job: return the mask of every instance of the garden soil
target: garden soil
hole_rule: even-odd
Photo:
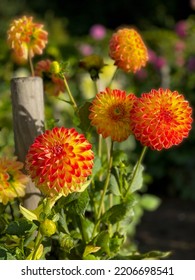
[[[152,212],[145,212],[137,229],[136,240],[139,251],[143,253],[153,250],[168,251],[172,251],[172,255],[167,258],[173,260],[195,260],[195,201],[191,201],[183,200],[180,198],[162,198],[162,202],[160,206],[156,211]]]

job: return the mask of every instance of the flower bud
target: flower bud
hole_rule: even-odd
[[[59,74],[59,73],[61,70],[60,64],[56,61],[53,61],[50,66],[50,72],[54,74]]]
[[[48,237],[52,235],[56,232],[56,224],[51,220],[47,219],[43,221],[40,226],[40,231],[43,236],[48,236]]]

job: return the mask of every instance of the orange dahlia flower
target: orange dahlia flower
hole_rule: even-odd
[[[44,133],[38,136],[30,147],[26,159],[26,168],[38,188],[45,194],[51,196],[60,194],[67,196],[69,193],[81,191],[83,185],[86,181],[88,176],[91,175],[92,171],[94,155],[91,149],[91,145],[85,138],[83,134],[79,134],[74,128],[70,129],[62,127],[60,128],[56,127],[51,130],[48,130]]]
[[[19,162],[15,158],[11,159],[4,157],[5,158],[0,158],[0,202],[4,204],[5,205],[12,200],[17,197],[22,197],[25,195],[25,191],[26,185],[29,180],[29,177],[23,174],[21,170],[23,167],[23,163]]]
[[[51,67],[52,61],[51,61],[48,59],[44,60],[42,60],[37,63],[35,69],[35,76],[38,76],[43,78],[44,82],[45,91],[51,95],[58,96],[60,93],[65,91],[65,87],[63,79],[59,78],[59,77],[57,74],[51,73]]]
[[[109,43],[109,54],[111,58],[115,61],[115,65],[119,68],[120,68],[126,72],[137,72],[140,68],[145,66],[147,61],[148,61],[148,54],[147,49],[141,37],[136,30],[135,30],[131,28],[122,28],[112,35],[112,36]]]
[[[177,145],[182,142],[183,138],[187,137],[191,128],[192,119],[191,115],[192,113],[192,109],[189,105],[188,101],[185,100],[183,95],[180,94],[176,91],[172,91],[168,89],[165,90],[161,88],[158,90],[152,90],[148,93],[143,93],[140,98],[135,101],[133,108],[131,112],[131,127],[136,139],[140,141],[144,145],[149,147],[155,150],[162,150],[163,148],[167,149],[174,145]]]
[[[13,49],[15,57],[17,57],[22,60],[27,60],[29,56],[31,58],[36,54],[42,54],[43,50],[45,47],[47,43],[48,39],[48,32],[43,29],[43,25],[38,23],[34,23],[33,21],[33,17],[31,17],[23,16],[22,18],[16,19],[11,23],[10,28],[8,31],[8,43],[11,49]]]
[[[97,94],[90,107],[90,113],[89,117],[91,120],[91,124],[97,128],[97,132],[105,138],[110,136],[112,140],[120,142],[126,140],[132,132],[130,126],[130,111],[136,99],[136,95],[132,94],[127,95],[125,91],[114,89],[106,88],[106,90]]]

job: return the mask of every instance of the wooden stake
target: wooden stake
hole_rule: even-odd
[[[35,138],[44,131],[44,110],[43,87],[43,80],[39,77],[27,77],[23,78],[13,78],[11,81],[11,91],[12,103],[13,123],[14,134],[15,148],[15,153],[19,161],[25,163],[26,155],[30,146],[34,141]],[[40,191],[36,188],[32,182],[30,182],[27,187],[26,191],[26,195],[24,199],[24,206],[29,209],[35,209],[37,206],[40,199]]]

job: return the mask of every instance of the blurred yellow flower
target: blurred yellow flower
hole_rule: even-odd
[[[15,158],[11,159],[4,157],[5,158],[0,158],[0,202],[4,204],[5,205],[12,200],[17,197],[22,197],[25,195],[25,191],[26,185],[29,181],[29,177],[22,173],[21,169],[23,168],[23,163],[19,162]]]
[[[43,25],[38,23],[34,23],[33,21],[33,17],[31,17],[23,16],[22,18],[16,19],[11,23],[10,28],[8,31],[8,45],[9,45],[12,50],[13,48],[15,58],[18,58],[19,62],[21,60],[28,60],[26,59],[31,58],[36,54],[42,54],[43,50],[45,47],[47,43],[48,39],[48,32],[43,29]]]

